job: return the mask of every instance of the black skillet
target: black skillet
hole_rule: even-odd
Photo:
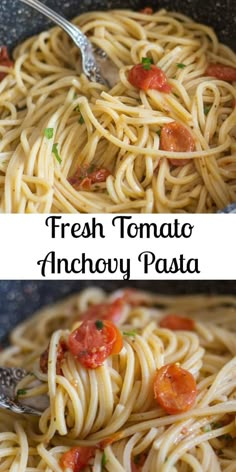
[[[6,343],[6,336],[14,326],[41,307],[59,300],[68,295],[76,292],[86,287],[93,285],[101,287],[108,292],[119,288],[123,288],[127,286],[148,290],[156,293],[169,294],[192,294],[196,293],[215,294],[236,294],[236,281],[193,281],[133,281],[128,282],[120,281],[61,281],[42,281],[0,281],[0,341]]]
[[[146,6],[152,6],[155,10],[162,8],[180,12],[190,16],[195,20],[204,23],[213,27],[221,40],[226,44],[235,50],[236,48],[236,0],[161,0],[157,1],[145,0],[142,1],[134,0],[40,0],[68,18],[72,18],[80,13],[93,10],[105,10],[113,8],[129,8],[137,10]],[[22,40],[47,28],[50,24],[43,16],[36,12],[31,8],[23,4],[18,0],[0,0],[0,45],[3,44],[13,47]]]

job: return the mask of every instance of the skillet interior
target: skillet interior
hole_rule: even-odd
[[[129,286],[147,290],[158,293],[175,295],[200,293],[209,294],[236,294],[236,281],[199,281],[195,280],[181,281],[150,281],[146,280],[131,281],[127,282],[121,281],[61,281],[45,281],[41,280],[39,281],[0,281],[0,342],[6,343],[6,337],[13,327],[42,306],[52,303],[68,295],[79,291],[86,287],[95,285],[102,288],[106,291],[110,291]]]
[[[81,1],[75,0],[40,0],[64,15],[68,18],[72,18],[80,13],[93,10],[105,10],[113,8],[129,8],[137,10],[146,6],[151,6],[156,9],[164,8],[186,14],[198,21],[209,25],[214,28],[222,42],[228,45],[235,50],[236,48],[236,38],[235,34],[236,26],[236,4],[235,0],[164,0],[155,1],[147,0],[140,1],[136,0],[86,0]],[[29,7],[23,4],[18,0],[1,0],[0,5],[0,44],[6,44],[11,48],[31,35],[48,28],[50,24],[44,17]]]

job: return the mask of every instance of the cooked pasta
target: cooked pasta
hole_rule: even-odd
[[[16,48],[13,55],[14,67],[8,64],[4,50],[0,74],[3,78],[0,83],[0,211],[17,213],[82,212],[86,213],[151,212],[215,212],[236,200],[236,150],[235,131],[236,113],[235,102],[236,58],[234,52],[220,43],[211,28],[197,23],[183,15],[162,10],[150,15],[146,12],[119,11],[87,13],[78,17],[75,21],[96,47],[101,47],[119,69],[119,80],[112,89],[97,83],[90,82],[81,72],[78,50],[58,27],[27,40]],[[162,71],[168,82],[168,89],[139,89],[130,83],[129,74],[132,66],[142,63],[146,71],[150,68],[146,60]],[[178,127],[177,140],[171,141],[169,124],[174,122]],[[164,146],[165,130],[169,133]]]
[[[60,472],[64,471],[155,472],[234,472],[236,468],[235,440],[236,436],[235,412],[236,408],[236,344],[235,330],[236,296],[187,296],[171,297],[130,290],[121,290],[108,295],[100,289],[90,288],[61,302],[45,308],[13,330],[11,337],[11,345],[1,353],[1,365],[24,367],[31,373],[18,384],[16,394],[19,401],[23,398],[25,402],[43,394],[49,396],[48,405],[40,418],[31,416],[22,417],[4,411],[0,411],[0,470],[14,472]],[[106,323],[108,318],[116,322],[123,339],[119,352],[109,355],[97,368],[88,368],[72,353],[71,336],[86,322],[96,321],[98,330]],[[173,366],[192,378],[196,386],[196,394],[190,406],[178,412],[167,413],[165,403],[156,400],[152,389],[156,374],[167,366]],[[78,449],[89,454],[82,467],[80,463],[67,462]],[[179,391],[177,402],[181,400],[183,392]],[[41,382],[35,383],[35,378]]]

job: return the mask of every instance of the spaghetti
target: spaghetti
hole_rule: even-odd
[[[163,9],[152,15],[148,9],[143,12],[119,11],[86,13],[74,20],[95,45],[102,48],[119,69],[119,82],[110,90],[98,83],[90,83],[80,71],[78,50],[58,27],[27,40],[14,50],[14,68],[2,47],[0,96],[0,211],[17,213],[80,212],[90,213],[143,212],[214,212],[236,200],[236,181],[235,102],[236,58],[232,50],[219,43],[211,28],[194,22],[182,14],[168,13]],[[135,65],[148,73],[149,61],[151,70],[156,67],[165,79],[165,87],[143,89],[134,85],[131,68]]]
[[[41,311],[12,331],[11,346],[1,353],[1,365],[24,366],[30,373],[17,387],[18,400],[23,397],[27,399],[46,393],[49,397],[49,406],[44,410],[40,419],[32,417],[21,417],[4,411],[0,411],[0,470],[23,472],[103,471],[116,472],[175,472],[232,472],[236,470],[235,440],[236,436],[235,414],[236,408],[236,364],[235,319],[236,301],[234,296],[203,296],[167,297],[130,290],[121,290],[108,295],[99,289],[91,288]],[[94,322],[99,331],[115,322],[124,342],[109,354],[99,367],[86,367],[71,348],[71,340],[84,324]],[[169,385],[167,391],[166,377],[162,375],[167,369],[178,395],[174,397]],[[91,341],[86,350],[97,353]],[[41,380],[39,385],[32,384],[32,377]],[[183,391],[183,381],[186,385]]]

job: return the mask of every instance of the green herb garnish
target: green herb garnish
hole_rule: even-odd
[[[92,163],[88,168],[88,172],[89,174],[94,172],[96,168],[95,164]]]
[[[151,58],[145,57],[147,58],[143,57],[142,59],[142,63],[143,67],[145,70],[150,70],[151,68],[152,63],[153,65],[153,60]]]
[[[81,124],[85,123],[84,122],[84,119],[81,113],[79,120],[78,118],[78,122]]]
[[[229,433],[222,435],[221,438],[226,441],[228,441],[226,442],[232,441],[233,438],[232,437]]]
[[[105,466],[107,462],[107,458],[105,452],[103,452],[101,462],[101,466],[104,467],[105,467]]]
[[[186,64],[182,63],[176,63],[177,67],[180,69],[184,69],[186,66]]]
[[[133,462],[134,460],[134,464],[139,464],[141,456],[140,455],[139,453],[138,455],[134,456]]]
[[[58,149],[58,143],[54,143],[52,148],[52,152],[59,163],[60,165],[62,161],[62,160],[59,154]]]
[[[220,422],[214,422],[211,424],[212,428],[213,429],[217,429],[222,427],[224,425]]]
[[[177,98],[179,98],[178,94],[177,94],[173,92],[173,95]]]
[[[20,389],[18,390],[17,391],[17,396],[24,395],[28,392],[27,391],[26,389]]]
[[[206,425],[202,428],[203,430],[203,432],[208,432],[212,430],[210,429],[212,429],[210,424],[207,425]]]
[[[54,129],[52,128],[48,128],[44,129],[44,136],[48,139],[52,139],[53,137]]]
[[[204,114],[207,116],[211,108],[211,105],[204,105]]]
[[[161,134],[161,129],[160,129],[156,131],[156,135],[157,133],[160,138]]]
[[[84,123],[84,119],[81,113],[80,109],[80,105],[77,105],[74,109],[74,111],[78,112],[79,114],[80,112],[80,116],[78,120],[79,123],[82,124]]]
[[[104,323],[100,320],[96,320],[95,323],[96,327],[98,330],[102,330],[104,326]]]
[[[131,330],[133,331],[123,331],[123,335],[132,337],[136,336],[137,333],[136,330]]]

